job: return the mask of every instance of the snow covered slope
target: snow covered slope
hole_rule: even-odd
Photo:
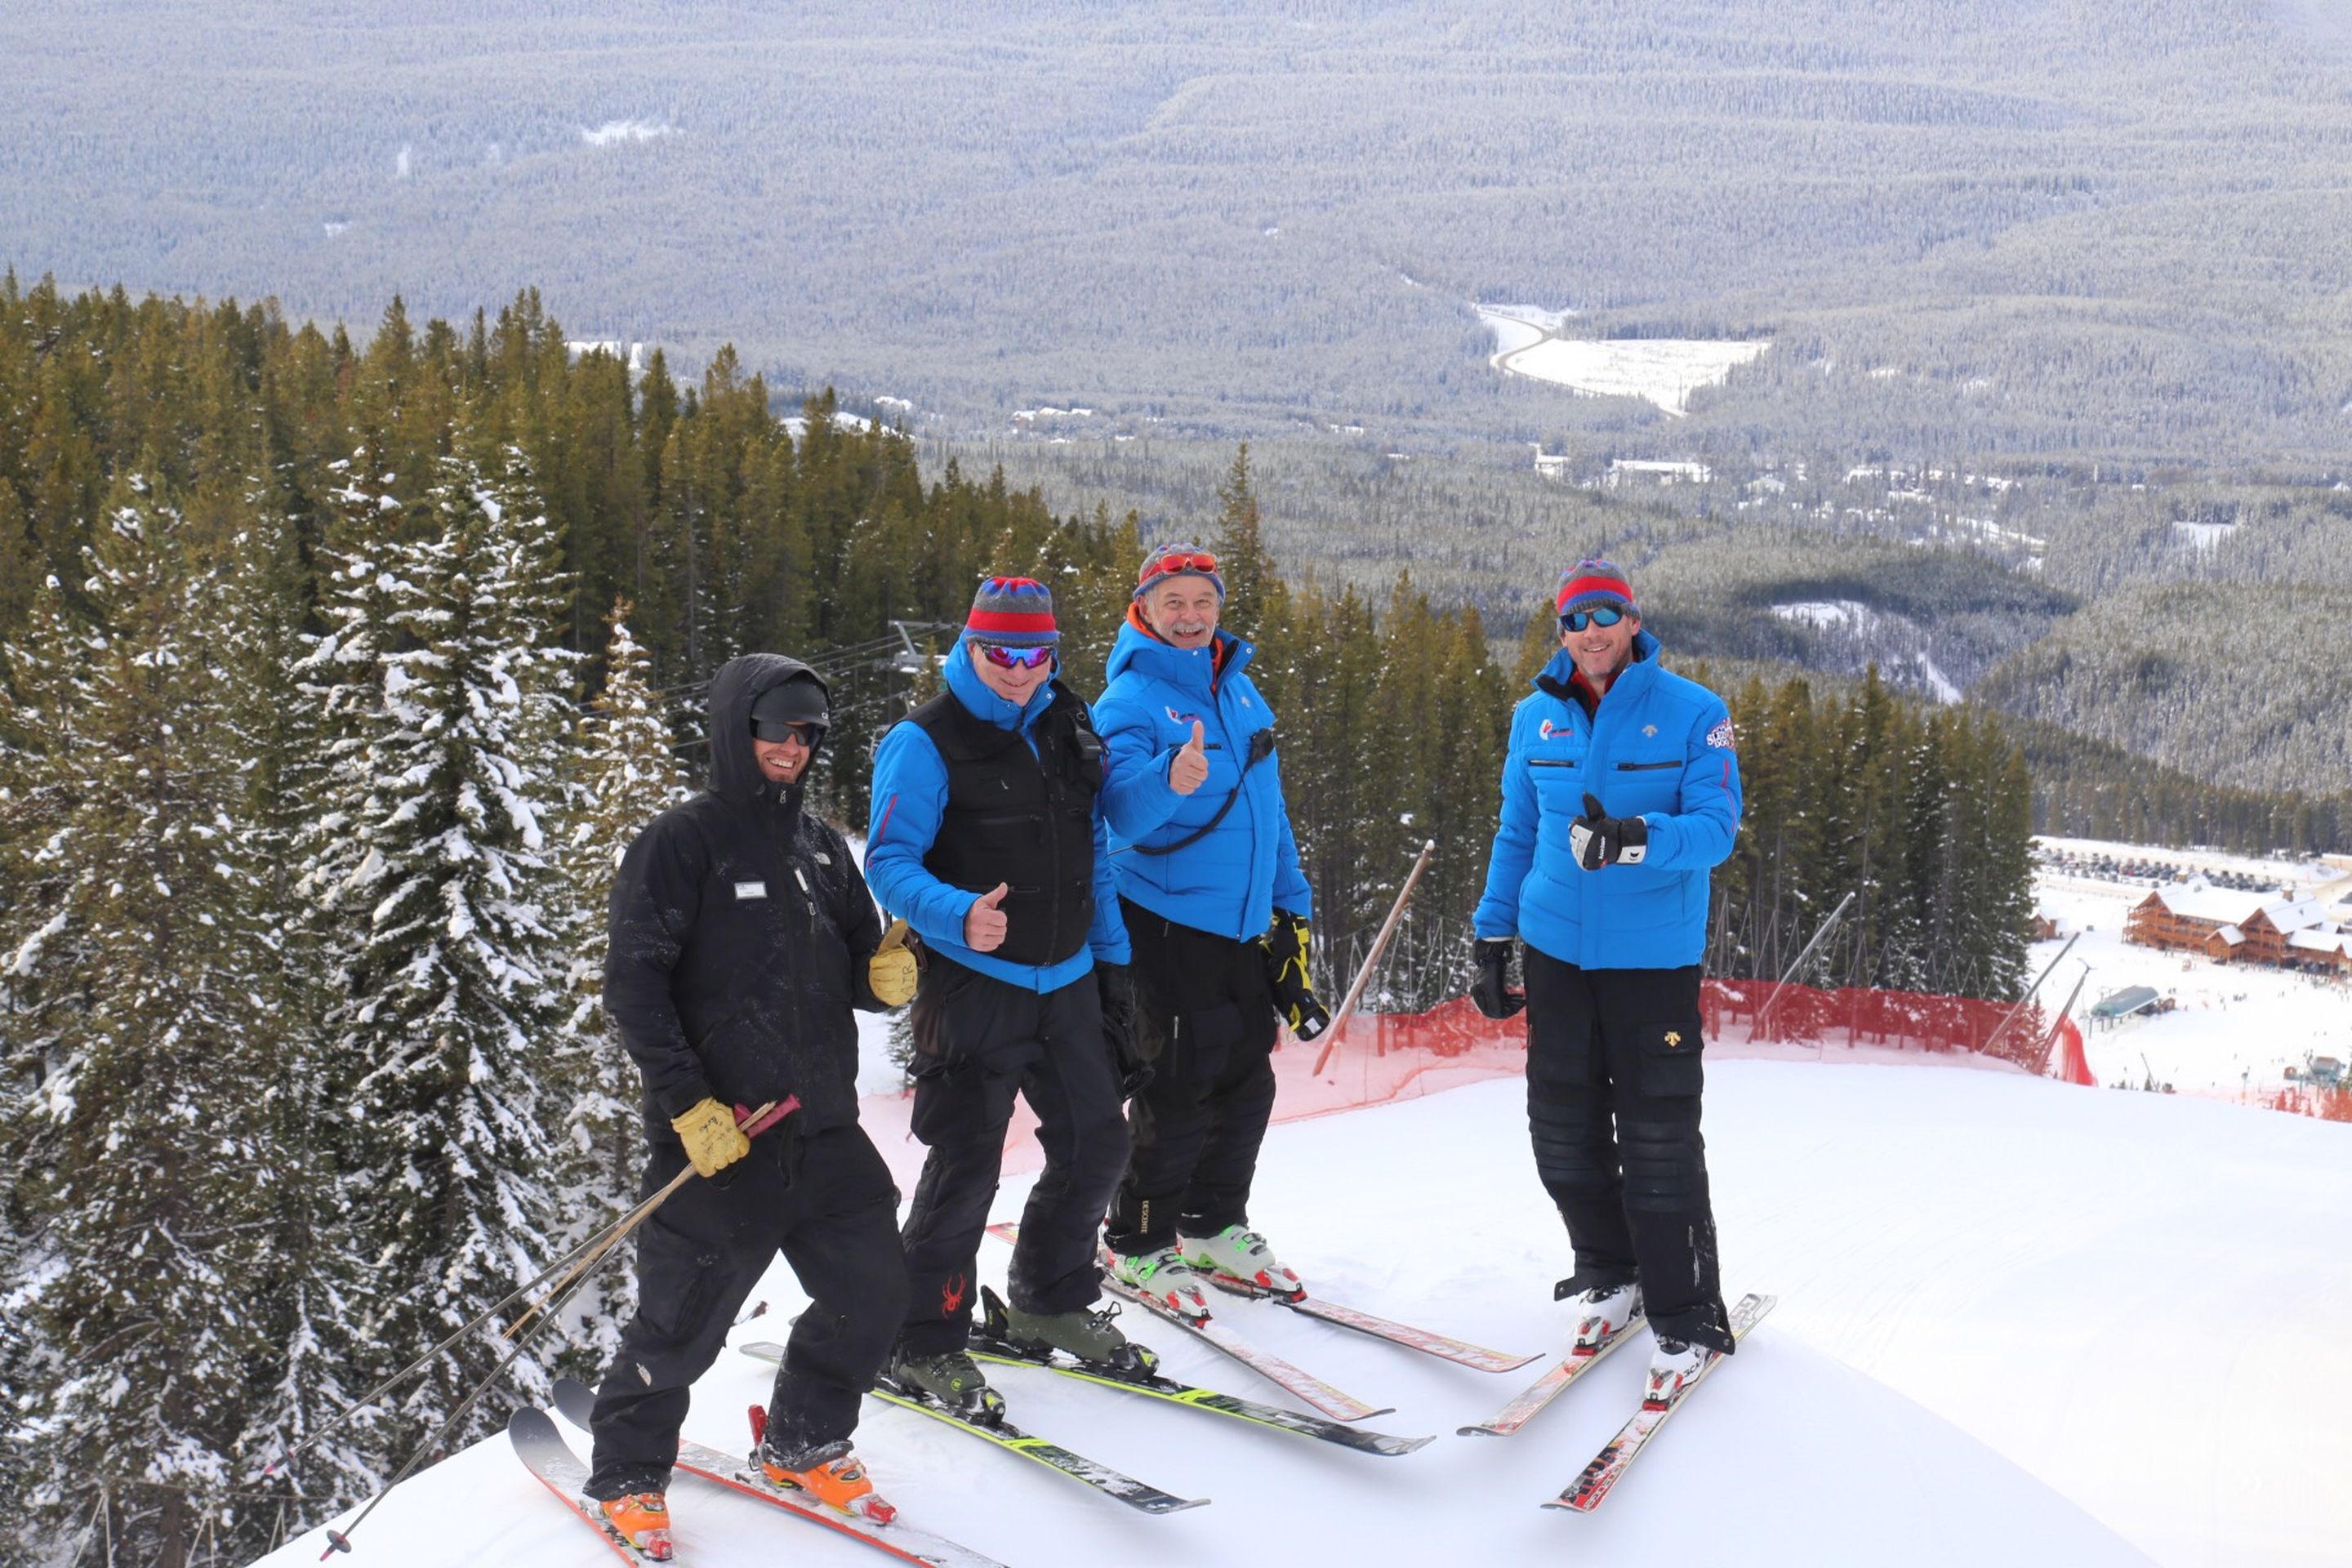
[[[1613,1562],[2074,1565],[2155,1561],[2185,1566],[2352,1563],[2352,1500],[2324,1479],[2352,1468],[2352,1352],[2324,1328],[2352,1295],[2352,1129],[2179,1098],[2105,1093],[1987,1071],[1734,1060],[1710,1066],[1709,1136],[1729,1289],[1777,1290],[1782,1305],[1591,1518],[1539,1510],[1632,1409],[1643,1358],[1622,1354],[1512,1439],[1456,1438],[1454,1427],[1490,1414],[1525,1374],[1477,1374],[1255,1304],[1226,1310],[1234,1326],[1367,1399],[1398,1407],[1368,1426],[1440,1440],[1405,1459],[1364,1458],[1016,1369],[998,1375],[1023,1423],[1165,1488],[1215,1499],[1214,1507],[1149,1521],[921,1418],[869,1405],[859,1445],[908,1517],[1017,1565],[1204,1563],[1250,1555],[1237,1542],[1360,1563]],[[1549,1289],[1569,1260],[1528,1159],[1517,1086],[1492,1082],[1417,1101],[1276,1127],[1269,1138],[1256,1218],[1326,1295],[1503,1348],[1555,1350],[1566,1332]],[[499,1438],[456,1457],[395,1493],[358,1537],[355,1565],[446,1560],[453,1521],[464,1521],[468,1561],[596,1565],[605,1552],[524,1473]],[[696,1564],[884,1561],[685,1479],[677,1485],[682,1561]],[[732,1447],[769,1373],[731,1353],[699,1385],[689,1432]],[[1136,1324],[1177,1376],[1265,1399],[1276,1391],[1163,1328]],[[736,1337],[771,1337],[801,1300],[780,1267],[762,1286],[772,1314]],[[316,1535],[270,1561],[315,1563]],[[1014,1215],[1026,1181],[1008,1183],[996,1212]]]

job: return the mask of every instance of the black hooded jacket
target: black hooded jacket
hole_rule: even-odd
[[[706,1097],[747,1107],[799,1094],[799,1130],[810,1133],[856,1121],[856,1044],[852,1007],[879,1010],[865,969],[883,933],[877,913],[842,835],[801,810],[802,788],[767,782],[752,752],[750,710],[760,694],[793,678],[816,679],[805,665],[781,656],[757,653],[729,661],[714,677],[709,699],[710,777],[709,789],[656,818],[627,849],[612,890],[604,1000],[645,1080],[647,1135],[658,1142],[676,1142],[670,1121]]]

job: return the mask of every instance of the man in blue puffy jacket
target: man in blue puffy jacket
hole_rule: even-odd
[[[1722,1298],[1700,1120],[1702,1077],[1699,983],[1709,908],[1710,869],[1730,855],[1741,815],[1742,791],[1729,713],[1717,694],[1661,667],[1659,641],[1644,630],[1625,574],[1605,561],[1586,560],[1566,572],[1555,595],[1562,646],[1516,710],[1504,769],[1500,824],[1475,921],[1478,973],[1472,997],[1489,1018],[1528,1012],[1528,1113],[1538,1173],[1570,1230],[1577,1269],[1555,1292],[1577,1310],[1579,1345],[1599,1345],[1645,1309],[1656,1340],[1651,1393],[1670,1397],[1714,1355],[1735,1350]],[[1525,994],[1506,989],[1513,936],[1524,946]]]
[[[1106,1226],[1108,1260],[1119,1282],[1159,1305],[1196,1321],[1209,1316],[1200,1270],[1264,1291],[1297,1296],[1303,1288],[1246,1222],[1249,1194],[1276,1089],[1270,1058],[1279,1014],[1304,1040],[1329,1021],[1307,980],[1310,897],[1283,799],[1272,714],[1246,672],[1253,647],[1218,627],[1225,590],[1213,554],[1186,543],[1157,548],[1143,563],[1129,615],[1108,661],[1108,682],[1095,712],[1109,756],[1105,798],[1122,913],[1134,950],[1137,1052],[1152,1068],[1129,1110],[1133,1152]]]
[[[909,922],[929,953],[910,1012],[917,1078],[911,1130],[929,1149],[901,1233],[912,1293],[890,1365],[895,1379],[966,1415],[992,1419],[1003,1405],[967,1353],[977,1250],[1000,1174],[1003,1141],[1017,1091],[1030,1100],[1047,1162],[1029,1197],[1008,1276],[1011,1336],[1124,1373],[1150,1370],[1151,1358],[1093,1308],[1101,1291],[1095,1237],[1128,1152],[1117,1061],[1132,1006],[1126,966],[1130,953],[1104,854],[1104,752],[1085,702],[1053,678],[1059,638],[1049,590],[1030,578],[992,577],[983,584],[945,668],[946,689],[887,731],[877,752],[865,875],[880,903]]]

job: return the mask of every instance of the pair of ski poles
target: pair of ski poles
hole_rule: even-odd
[[[345,1531],[328,1530],[329,1548],[320,1560],[352,1551],[349,1539],[380,1502],[444,1441],[591,1273],[628,1237],[697,1173],[691,1163],[667,1184],[605,1227],[581,1242],[541,1274],[482,1312],[372,1390],[264,1468],[265,1476],[274,1475],[300,1453],[313,1447],[501,1312],[562,1274],[559,1281],[501,1331],[513,1344],[499,1363],[419,1447]],[[761,1135],[801,1106],[797,1095],[751,1110],[738,1108],[737,1123],[748,1140]]]

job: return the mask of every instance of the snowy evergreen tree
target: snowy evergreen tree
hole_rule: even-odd
[[[653,817],[691,792],[650,680],[651,659],[629,631],[625,600],[613,605],[605,650],[606,687],[593,703],[573,765],[577,783],[565,844],[571,1009],[564,1031],[568,1083],[575,1086],[561,1150],[567,1208],[559,1222],[566,1247],[614,1219],[634,1203],[643,1156],[639,1077],[601,1003],[607,900],[622,853]],[[635,1307],[634,1276],[625,1268],[608,1267],[583,1299],[591,1304],[580,1314],[589,1348],[601,1363],[616,1346],[619,1328]]]
[[[361,921],[327,1049],[363,1069],[351,1091],[357,1226],[378,1247],[370,1339],[394,1359],[435,1342],[545,1265],[560,1226],[550,1180],[550,1136],[563,1116],[555,1031],[562,1020],[565,955],[544,904],[557,884],[543,826],[557,801],[572,657],[554,644],[563,584],[552,532],[511,460],[493,486],[468,458],[441,458],[428,495],[372,576],[362,561],[344,567],[346,652],[368,642],[379,683],[374,708],[355,713],[357,746],[341,757],[348,832],[362,858],[339,889],[341,909]],[[502,1342],[488,1331],[430,1368],[402,1411],[417,1422],[437,1424],[495,1364]],[[526,1358],[516,1379],[526,1394],[544,1392],[540,1367]]]
[[[268,1154],[262,1065],[269,1042],[250,1031],[238,922],[225,918],[241,900],[222,849],[236,826],[227,808],[237,772],[216,721],[203,643],[215,601],[214,574],[184,557],[178,511],[135,478],[124,483],[93,548],[85,592],[100,640],[79,680],[79,796],[47,852],[63,882],[59,914],[76,936],[78,1005],[60,1013],[53,1068],[35,1107],[56,1138],[26,1301],[58,1375],[42,1399],[32,1500],[61,1525],[88,1516],[94,1487],[111,1488],[110,1535],[135,1560],[181,1565],[237,1478],[234,1451],[244,1429],[247,1373],[255,1359],[267,1243],[255,1174]]]

